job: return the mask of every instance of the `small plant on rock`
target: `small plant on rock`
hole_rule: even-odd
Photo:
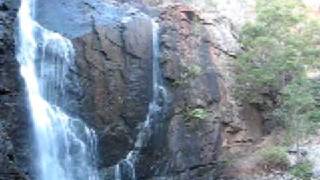
[[[189,83],[189,80],[194,79],[201,75],[203,70],[202,69],[199,65],[197,65],[193,64],[188,66],[184,65],[183,64],[183,69],[184,69],[182,74],[181,74],[179,79],[174,81],[173,84],[173,85],[177,87],[183,85],[185,85]]]
[[[268,171],[277,170],[287,170],[290,164],[286,148],[281,146],[271,146],[273,147],[269,147],[262,150],[260,152],[262,159],[261,165]]]
[[[187,68],[187,72],[188,76],[192,78],[196,78],[198,76],[202,73],[202,68],[200,66],[196,65],[192,65]]]
[[[291,168],[290,171],[291,174],[296,177],[302,180],[310,180],[312,177],[312,172],[313,166],[311,162],[307,161],[302,161],[304,162],[299,163]]]
[[[187,119],[191,119],[202,120],[206,119],[209,115],[209,113],[206,109],[202,108],[196,108],[192,110],[189,110],[187,113]]]

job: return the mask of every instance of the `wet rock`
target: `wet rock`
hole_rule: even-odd
[[[73,116],[77,116],[95,129],[99,140],[98,148],[99,154],[99,166],[105,168],[114,165],[124,158],[133,147],[138,129],[138,125],[145,120],[149,101],[151,95],[152,61],[152,24],[150,18],[135,9],[123,6],[120,4],[89,0],[77,1],[61,0],[50,2],[45,0],[38,3],[37,9],[40,9],[37,15],[38,21],[47,28],[63,34],[71,39],[74,45],[75,51],[75,58],[74,62],[69,62],[69,72],[66,78],[66,93],[67,103],[63,105],[65,110]],[[52,11],[52,9],[58,9],[58,11]]]
[[[216,179],[223,164],[217,160],[219,153],[221,140],[220,137],[220,127],[218,105],[220,101],[220,94],[218,81],[211,49],[212,45],[203,40],[208,34],[202,23],[200,21],[196,11],[186,6],[180,5],[166,7],[160,17],[161,32],[160,33],[160,45],[162,70],[167,86],[171,93],[173,100],[170,106],[169,116],[154,128],[157,136],[154,136],[149,145],[143,152],[143,156],[137,170],[141,179],[173,179],[177,180],[188,179]],[[204,117],[199,119],[189,114],[196,109],[200,109],[204,113]]]
[[[99,140],[98,148],[100,160],[99,167],[107,172],[112,171],[112,166],[124,158],[133,147],[139,126],[145,119],[151,94],[152,62],[152,32],[151,21],[137,10],[130,7],[131,3],[120,4],[128,1],[109,2],[94,0],[59,0],[53,1],[43,0],[38,2],[38,8],[37,20],[48,29],[56,31],[72,39],[76,52],[75,61],[69,64],[70,68],[66,79],[67,103],[63,105],[65,110],[72,115],[80,118],[96,130]],[[221,144],[221,119],[220,108],[222,96],[219,76],[215,64],[217,60],[217,54],[222,53],[233,57],[240,49],[234,36],[232,24],[228,21],[223,19],[210,19],[210,24],[195,10],[185,5],[174,5],[160,8],[160,61],[165,82],[173,101],[169,106],[168,114],[153,127],[153,134],[150,141],[141,150],[141,158],[138,163],[136,171],[138,179],[194,179],[205,180],[218,178],[223,165],[218,159]],[[140,10],[152,11],[142,5],[138,6]],[[202,113],[194,115],[194,110]],[[141,4],[140,0],[135,2],[137,4]],[[155,1],[152,5],[159,3]],[[157,14],[155,10],[152,15]]]
[[[150,76],[151,70],[152,46],[151,21],[142,17],[135,17],[127,23],[118,23],[114,25],[95,27],[92,33],[74,39],[74,43],[76,50],[76,58],[75,65],[70,75],[70,96],[72,105],[66,105],[71,113],[77,114],[82,119],[95,128],[99,136],[100,141],[99,148],[102,162],[106,167],[117,162],[132,148],[134,142],[138,124],[143,121],[147,110],[151,89],[151,81]],[[134,22],[139,21],[138,27]]]
[[[55,6],[60,3],[62,9],[65,3],[73,3],[76,7],[84,2],[92,8],[86,9],[86,13],[76,10],[71,16],[77,15],[79,19],[68,25],[68,19],[61,23],[69,27],[59,27],[49,21],[53,18],[58,18],[45,11],[39,13],[38,17],[40,22],[48,28],[60,32],[73,39],[76,55],[75,61],[70,64],[70,72],[67,77],[67,93],[68,103],[63,106],[70,114],[77,115],[97,131],[99,139],[100,168],[105,168],[113,165],[126,156],[129,150],[133,149],[139,123],[144,121],[151,95],[152,61],[152,32],[151,21],[136,10],[131,10],[124,12],[116,6],[117,17],[108,19],[102,23],[95,3],[86,1],[68,2],[60,0],[49,6]],[[160,36],[161,59],[160,59],[165,80],[174,101],[170,106],[169,114],[152,128],[153,134],[150,141],[141,150],[141,158],[138,163],[136,171],[139,178],[144,179],[157,177],[181,179],[210,179],[218,176],[221,163],[217,161],[220,144],[220,128],[218,106],[220,99],[219,85],[214,64],[212,44],[205,38],[209,35],[195,11],[185,6],[173,6],[167,8],[162,14],[160,20],[161,29]],[[203,109],[206,117],[202,119],[190,118],[185,115],[197,108]],[[61,13],[67,13],[67,10],[60,9]],[[43,3],[44,9],[48,8],[47,4]],[[72,29],[76,27],[77,31]]]
[[[146,4],[155,6],[168,1],[128,0],[109,1],[97,0],[37,0],[37,19],[41,25],[51,30],[58,32],[71,39],[75,48],[75,61],[66,63],[70,66],[66,78],[66,103],[62,107],[71,115],[80,118],[96,130],[99,140],[98,147],[101,173],[106,172],[108,178],[113,179],[114,168],[112,166],[124,158],[133,147],[140,124],[145,119],[151,94],[152,62],[152,25],[150,19],[140,12],[143,11],[159,18],[160,27],[160,44],[162,73],[172,101],[168,113],[153,128],[152,138],[141,150],[141,158],[138,163],[136,171],[138,179],[167,179],[182,180],[186,179],[207,180],[218,178],[223,164],[218,159],[220,152],[222,123],[230,126],[226,133],[234,134],[237,142],[250,142],[258,138],[240,134],[246,129],[238,122],[233,122],[236,117],[230,109],[228,116],[221,118],[222,101],[230,101],[223,89],[216,65],[218,60],[226,60],[221,56],[232,58],[240,51],[236,33],[239,30],[234,21],[214,14],[201,14],[188,6],[178,5],[148,8]],[[28,173],[32,174],[30,159],[32,148],[29,139],[31,125],[28,117],[26,98],[17,63],[14,58],[13,27],[18,1],[0,0],[0,110],[0,170],[23,179]],[[226,92],[233,88],[228,86]]]
[[[94,19],[97,25],[106,25],[114,23],[118,21],[122,16],[125,11],[123,9],[126,9],[127,7],[120,8],[113,5],[104,1],[98,0],[57,0],[53,1],[47,0],[37,1],[37,7],[36,5],[37,12],[36,19],[40,24],[48,29],[58,32],[69,38],[74,38],[79,37],[88,33],[92,32],[92,19]]]

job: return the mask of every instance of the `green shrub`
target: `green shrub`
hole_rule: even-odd
[[[274,96],[281,96],[281,91],[290,81],[296,77],[304,75],[307,67],[315,67],[316,64],[319,64],[320,50],[317,41],[319,42],[319,27],[319,22],[312,21],[305,13],[306,9],[299,0],[257,0],[256,12],[257,16],[256,21],[246,24],[243,28],[240,35],[240,39],[245,51],[239,55],[238,61],[238,90],[240,98],[253,103],[260,102],[264,103],[259,96],[263,97],[267,94]],[[297,32],[292,29],[299,29]],[[270,97],[275,99],[276,97]]]
[[[311,162],[307,161],[305,161],[303,162],[298,164],[294,166],[290,169],[290,173],[294,176],[300,179],[305,180],[310,180],[312,177],[312,170],[313,166]]]
[[[281,91],[281,104],[273,113],[274,117],[284,122],[288,134],[288,138],[289,142],[294,143],[299,143],[299,141],[308,135],[315,132],[319,126],[319,122],[320,112],[318,107],[318,103],[315,94],[312,92],[315,91],[313,86],[313,82],[305,78],[300,77],[293,80]]]
[[[308,15],[307,10],[300,0],[257,0],[256,9],[256,21],[245,25],[240,34],[240,40],[244,50],[238,57],[237,62],[237,90],[238,98],[244,102],[253,104],[262,110],[272,115],[268,118],[282,125],[288,132],[288,138],[291,143],[299,144],[302,138],[315,130],[320,124],[319,120],[320,114],[319,106],[320,88],[315,86],[319,82],[313,82],[307,75],[308,71],[314,69],[319,69],[320,49],[319,43],[320,39],[319,29],[320,25],[319,20],[315,20]]]
[[[275,170],[273,169],[280,170],[287,170],[290,164],[286,148],[285,148],[281,146],[272,146],[274,147],[269,147],[260,151],[260,154],[262,158],[262,162],[261,163],[266,170]]]

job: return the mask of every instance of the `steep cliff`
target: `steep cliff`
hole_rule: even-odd
[[[125,157],[128,152],[132,149],[138,129],[139,122],[143,122],[146,114],[151,93],[152,47],[152,25],[150,19],[146,16],[135,10],[131,11],[126,11],[130,6],[120,8],[119,4],[109,4],[97,1],[65,1],[61,0],[54,3],[43,1],[37,5],[43,10],[38,13],[39,21],[46,27],[57,31],[72,39],[76,52],[75,64],[69,65],[67,92],[68,103],[64,105],[66,110],[71,114],[79,117],[95,128],[99,138],[100,167],[108,167],[115,164]],[[60,16],[69,17],[77,17],[76,21],[72,18],[57,22],[51,21],[59,18]],[[48,13],[53,6],[58,8],[61,13]],[[67,25],[61,27],[61,22]],[[67,2],[71,6],[66,6]]]
[[[139,123],[144,121],[151,92],[151,79],[152,40],[150,18],[135,9],[130,10],[130,3],[122,7],[116,3],[106,5],[98,1],[66,1],[60,0],[53,3],[47,3],[43,0],[39,5],[38,21],[46,27],[57,31],[73,39],[76,52],[76,61],[70,68],[68,90],[70,101],[64,106],[70,113],[78,116],[97,130],[99,138],[100,167],[104,168],[114,165],[126,156],[133,147],[139,127]],[[170,6],[158,11],[149,11],[140,4],[140,9],[146,13],[159,14],[160,30],[160,45],[162,70],[172,98],[172,105],[168,117],[154,128],[154,133],[151,140],[143,151],[143,156],[137,166],[137,176],[143,179],[158,177],[172,177],[177,179],[194,178],[200,178],[204,179],[217,176],[216,168],[221,164],[216,162],[221,141],[220,136],[221,125],[218,116],[220,97],[219,86],[213,58],[213,47],[208,31],[204,26],[205,22],[191,9],[186,6]],[[49,12],[53,7],[59,9],[59,13]],[[204,113],[204,117],[197,118],[197,112]]]
[[[142,123],[145,119],[152,94],[152,25],[151,18],[155,18],[160,26],[159,39],[161,69],[170,100],[168,112],[152,128],[153,132],[151,138],[141,150],[142,155],[136,166],[136,179],[196,179],[203,180],[219,178],[225,165],[221,156],[225,150],[238,151],[237,146],[249,145],[261,137],[258,112],[254,117],[246,115],[252,113],[250,108],[244,112],[234,99],[232,90],[234,86],[232,61],[241,49],[237,41],[237,34],[244,20],[249,5],[235,2],[231,9],[224,10],[225,5],[205,11],[193,5],[177,4],[171,2],[141,1],[65,0],[42,0],[37,2],[36,20],[44,27],[57,32],[72,40],[76,53],[75,61],[68,65],[68,72],[65,78],[66,86],[64,110],[74,117],[78,117],[96,130],[98,137],[99,167],[103,179],[113,179],[112,167],[127,156],[128,152],[132,150]],[[33,155],[31,137],[32,126],[29,120],[26,96],[19,72],[19,68],[14,56],[13,30],[18,1],[0,1],[1,20],[0,39],[2,50],[0,48],[1,62],[0,98],[1,102],[0,125],[0,159],[0,172],[12,174],[22,178],[27,174],[34,175],[30,161]],[[237,15],[229,14],[238,8],[245,11],[239,11]],[[252,128],[251,124],[259,124]]]
[[[161,36],[161,48],[164,77],[173,95],[172,113],[168,121],[167,146],[165,170],[157,175],[168,178],[179,179],[208,179],[218,177],[219,162],[217,162],[221,141],[221,126],[219,118],[219,110],[220,94],[216,68],[215,69],[212,47],[210,43],[209,34],[202,21],[195,10],[186,6],[176,5],[169,6],[161,13],[160,18],[162,27]]]

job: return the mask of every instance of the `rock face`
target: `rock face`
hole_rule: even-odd
[[[31,165],[32,149],[32,145],[30,140],[32,125],[30,120],[29,122],[27,107],[27,97],[24,88],[24,84],[19,72],[19,65],[15,58],[14,27],[14,23],[16,19],[16,15],[19,5],[19,0],[2,0],[0,3],[0,110],[0,179],[16,179],[18,180],[27,178],[29,172],[31,174],[32,169]]]
[[[56,31],[65,36],[71,39],[73,38],[80,37],[88,33],[92,32],[92,21],[95,20],[95,23],[101,25],[106,25],[110,24],[115,23],[121,19],[125,13],[125,9],[128,9],[128,7],[117,7],[113,5],[111,0],[110,4],[103,0],[57,0],[53,1],[47,0],[43,0],[41,1],[37,1],[36,8],[36,20],[43,26],[53,31]]]
[[[163,73],[168,87],[172,93],[173,99],[171,116],[167,120],[168,125],[167,129],[165,150],[160,161],[162,165],[155,171],[153,179],[161,178],[170,179],[214,179],[218,177],[219,173],[217,170],[220,164],[217,160],[219,154],[220,144],[220,133],[219,110],[220,94],[218,80],[214,63],[212,47],[208,38],[208,32],[204,27],[196,11],[186,6],[177,6],[169,6],[160,16],[161,27],[161,61],[163,68]],[[156,148],[153,152],[157,152]]]
[[[125,157],[128,152],[133,148],[139,125],[145,118],[151,93],[152,64],[152,25],[150,19],[136,10],[128,8],[129,4],[119,8],[116,3],[107,5],[103,2],[90,0],[74,1],[59,0],[54,2],[41,1],[38,5],[38,20],[43,26],[61,33],[73,39],[76,55],[75,61],[70,67],[70,72],[68,76],[68,102],[65,106],[69,113],[78,116],[96,129],[99,139],[100,167],[105,168],[115,164]],[[218,176],[217,168],[220,164],[217,160],[220,144],[220,132],[219,111],[220,93],[217,75],[214,64],[212,43],[200,17],[191,9],[185,6],[173,6],[165,9],[161,14],[159,22],[161,27],[160,38],[161,63],[164,78],[173,99],[170,112],[166,119],[154,127],[154,133],[150,142],[142,151],[142,157],[137,166],[137,170],[139,179],[148,179],[158,177],[180,179],[204,179],[213,178]],[[51,8],[58,9],[59,12],[50,12]]]
[[[144,121],[151,93],[152,49],[152,25],[150,20],[146,18],[137,16],[124,23],[120,23],[109,26],[94,26],[93,32],[81,37],[74,39],[74,42],[77,53],[75,65],[70,76],[72,80],[70,84],[70,92],[77,101],[71,101],[73,108],[78,106],[77,113],[81,118],[85,120],[97,130],[100,144],[99,146],[103,166],[109,166],[116,163],[126,155],[133,147],[139,123]],[[79,99],[81,93],[83,98]]]
[[[134,9],[128,4],[121,7],[116,3],[108,4],[102,1],[85,0],[81,1],[58,0],[53,2],[44,0],[38,3],[38,10],[37,19],[45,27],[63,34],[72,39],[76,53],[75,61],[70,65],[70,71],[67,77],[68,103],[63,106],[73,116],[78,116],[97,130],[99,141],[98,147],[100,158],[99,168],[103,169],[114,165],[126,156],[133,147],[140,124],[145,118],[151,93],[152,63],[152,26],[150,18]],[[173,101],[168,116],[153,128],[154,133],[149,143],[142,150],[142,157],[137,165],[137,178],[142,179],[171,178],[176,179],[214,179],[220,174],[217,170],[220,166],[218,158],[221,141],[220,134],[221,125],[219,118],[219,109],[220,95],[218,79],[214,63],[214,50],[209,33],[203,25],[204,23],[194,10],[184,6],[171,6],[164,9],[159,18],[160,28],[160,44],[162,72]],[[52,8],[58,10],[52,12]]]
[[[78,116],[96,130],[99,140],[98,149],[100,156],[100,167],[108,167],[114,165],[124,158],[128,152],[132,149],[137,135],[139,123],[144,121],[147,113],[149,100],[151,96],[152,70],[152,23],[150,18],[134,9],[120,7],[120,5],[107,3],[102,1],[79,1],[59,0],[53,2],[39,1],[38,8],[42,10],[37,13],[38,21],[45,27],[59,32],[72,39],[76,53],[75,61],[69,66],[70,70],[67,76],[67,93],[68,103],[64,105],[64,109],[74,116]],[[52,8],[59,9],[59,12],[51,12]],[[73,17],[71,18],[61,18],[63,17]]]

